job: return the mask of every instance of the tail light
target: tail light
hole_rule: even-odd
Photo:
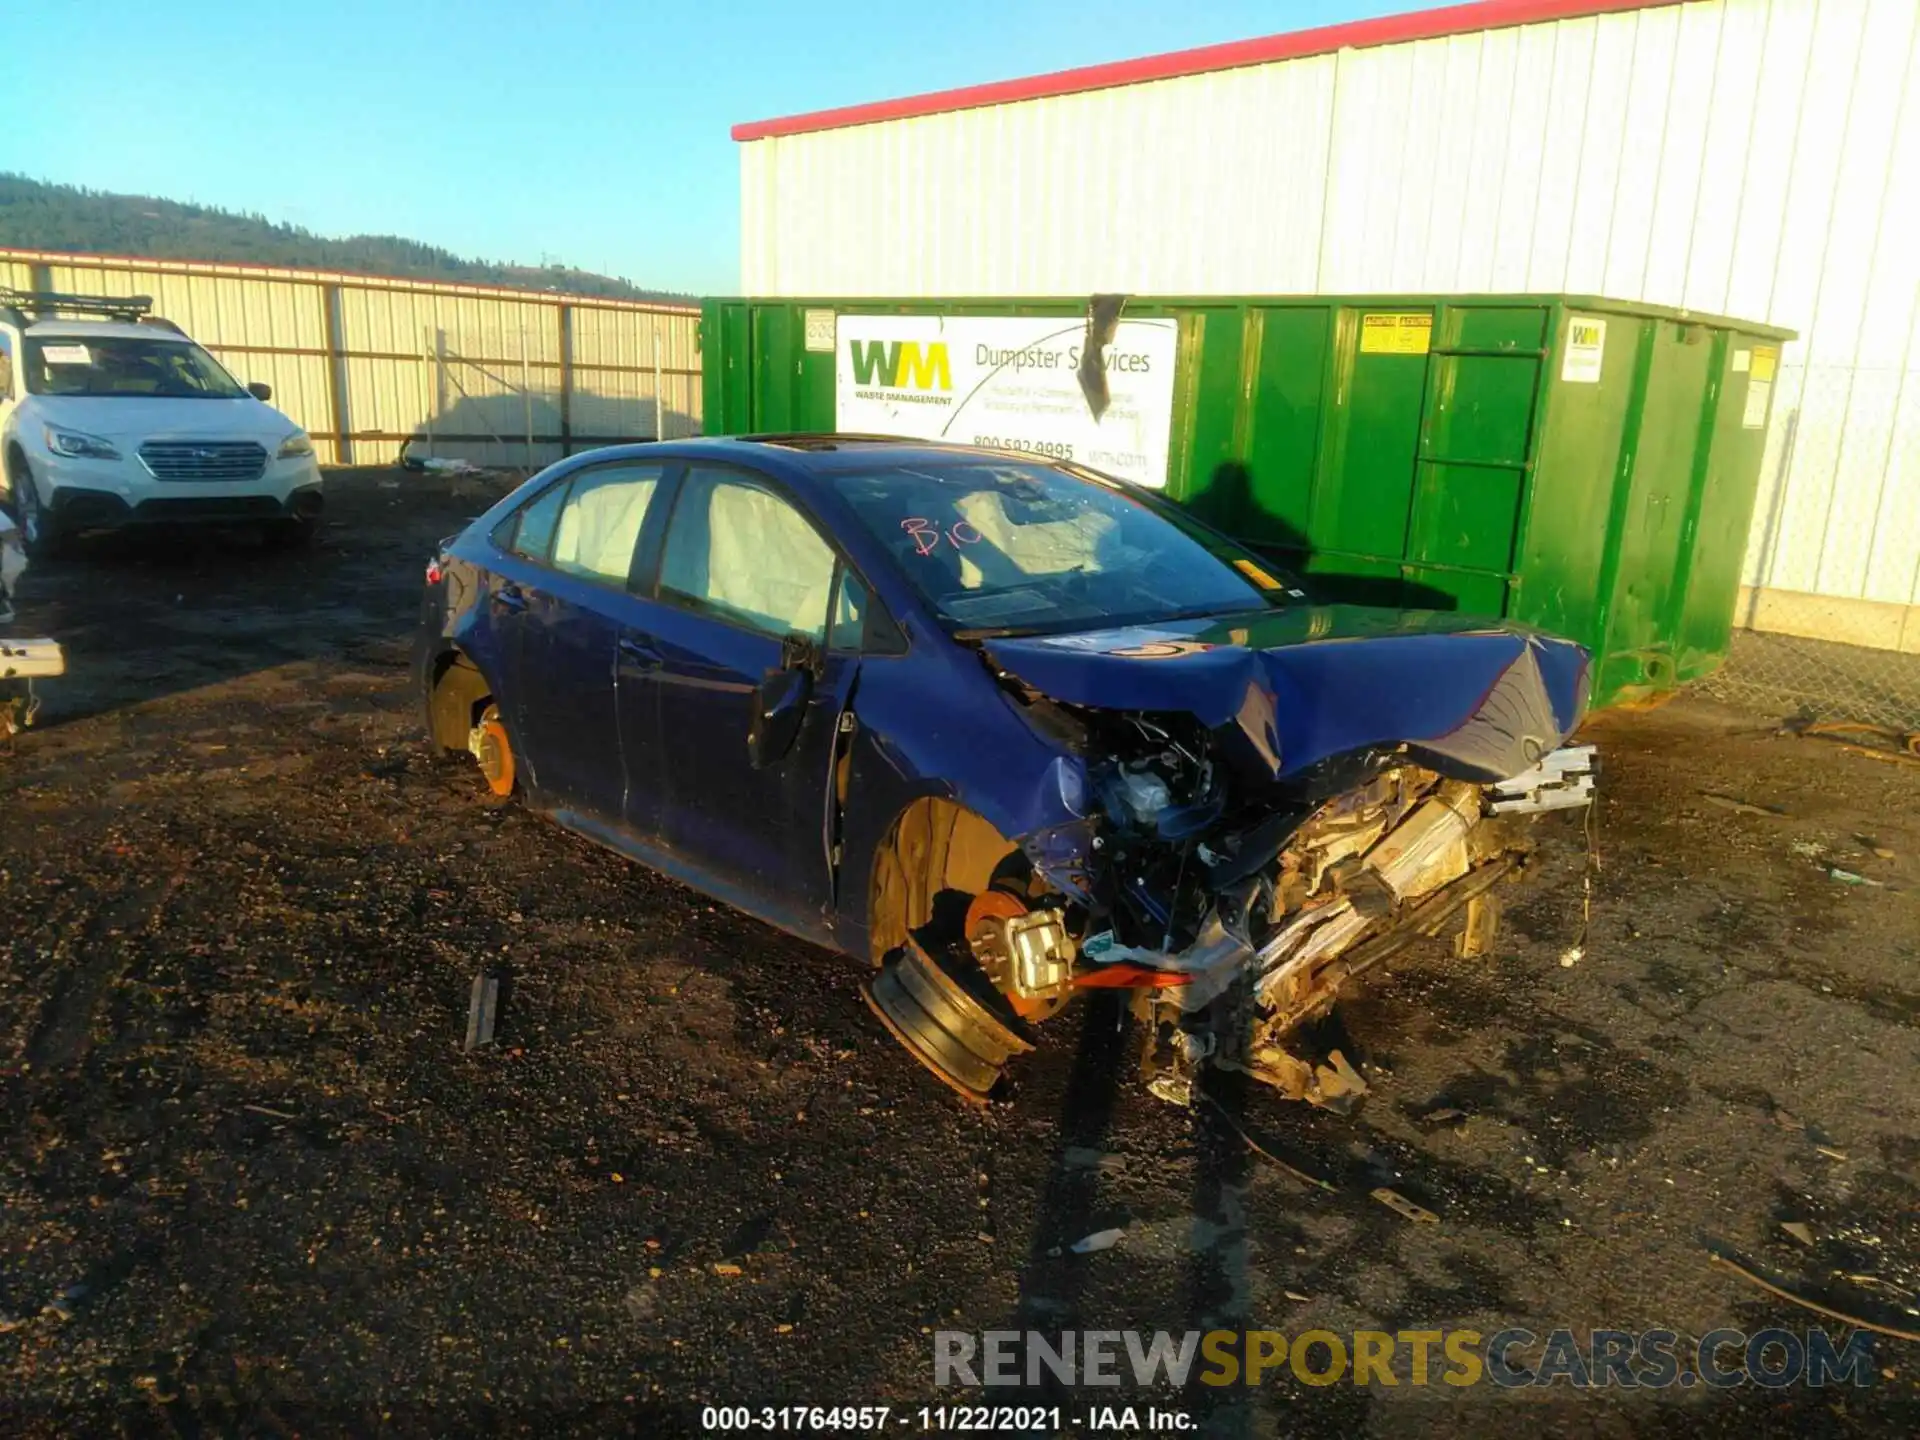
[[[425,581],[428,586],[438,585],[444,579],[445,573],[442,567],[440,557],[436,556],[428,562],[425,572]]]

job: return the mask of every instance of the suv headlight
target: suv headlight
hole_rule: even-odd
[[[116,448],[106,440],[82,433],[65,430],[49,425],[44,428],[44,438],[48,449],[56,454],[69,457],[108,460],[119,460],[121,456]]]
[[[307,434],[301,431],[295,431],[284,439],[277,452],[277,459],[286,459],[312,456],[314,452],[311,440]]]

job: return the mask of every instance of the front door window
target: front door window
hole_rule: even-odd
[[[660,575],[661,597],[778,639],[797,634],[819,643],[825,639],[836,556],[807,519],[787,500],[737,472],[693,470],[687,475],[669,527]]]

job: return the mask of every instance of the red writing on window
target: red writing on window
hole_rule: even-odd
[[[940,535],[938,527],[930,520],[920,517],[908,517],[901,522],[901,527],[913,540],[918,554],[923,557],[929,554],[939,545]]]
[[[900,522],[902,528],[913,541],[918,555],[924,557],[938,548],[943,533],[932,520],[922,517],[908,517]],[[956,548],[977,543],[983,539],[981,533],[968,522],[961,520],[945,531],[945,538]]]

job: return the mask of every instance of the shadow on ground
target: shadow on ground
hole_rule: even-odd
[[[1020,1065],[1010,1103],[979,1114],[960,1105],[881,1032],[859,999],[860,967],[760,927],[513,809],[487,810],[470,768],[425,752],[402,655],[428,548],[488,498],[414,489],[415,478],[370,473],[337,484],[336,524],[311,559],[284,565],[238,550],[91,559],[29,577],[22,620],[70,642],[76,674],[0,769],[0,1424],[16,1434],[700,1434],[705,1405],[892,1404],[919,1434],[919,1407],[999,1397],[933,1387],[933,1336],[942,1329],[1326,1330],[1671,1328],[1682,1337],[1821,1322],[1706,1264],[1707,1235],[1824,1294],[1841,1263],[1868,1277],[1843,1295],[1897,1309],[1920,1292],[1916,981],[1920,959],[1920,774],[1780,734],[1754,717],[1689,703],[1592,727],[1606,759],[1591,929],[1576,961],[1585,845],[1569,821],[1510,899],[1507,943],[1487,961],[1411,954],[1344,1015],[1375,1089],[1351,1118],[1285,1105],[1260,1092],[1222,1098],[1241,1130],[1335,1186],[1311,1190],[1255,1154],[1225,1122],[1148,1098],[1116,1017],[1087,1005]],[[1306,1383],[1288,1366],[1249,1387],[1060,1392],[1064,1433],[1085,1434],[1092,1404],[1150,1398],[1224,1436],[1884,1433],[1911,1417],[1918,1371],[1890,1340],[1869,1390],[1570,1391]],[[461,1053],[468,985],[483,964],[513,979],[497,1048]],[[1368,1196],[1387,1184],[1440,1216],[1415,1226]],[[1124,1230],[1113,1249],[1077,1256],[1071,1242],[1104,1227]]]

